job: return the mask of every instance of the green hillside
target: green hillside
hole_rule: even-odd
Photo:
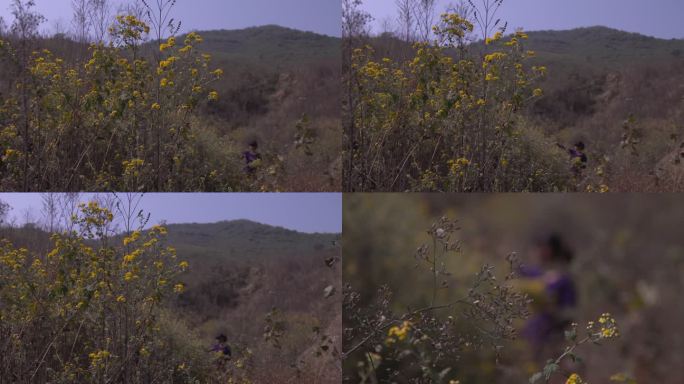
[[[217,59],[224,60],[233,60],[245,63],[251,63],[258,61],[262,65],[271,66],[275,68],[286,68],[303,63],[323,59],[338,59],[340,54],[340,42],[338,38],[272,25],[254,27],[238,30],[222,30],[202,31],[198,32],[204,39],[203,49],[214,54]]]
[[[622,66],[684,58],[684,40],[664,40],[635,33],[631,33],[605,27],[596,26],[562,31],[536,31],[528,33],[530,39],[525,42],[526,47],[537,52],[539,61],[557,64],[561,63],[591,67],[595,70],[600,69],[614,69]]]
[[[279,227],[274,227],[246,220],[236,220],[205,224],[168,224],[168,242],[176,248],[179,254],[191,260],[196,260],[200,263],[204,263],[208,260],[224,262],[268,262],[274,258],[279,259],[290,257],[301,257],[316,251],[332,248],[332,243],[339,235],[331,234],[307,234]]]

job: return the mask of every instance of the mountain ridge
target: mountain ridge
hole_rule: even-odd
[[[339,232],[310,232],[302,231],[277,225],[269,224],[245,218],[239,218],[237,219],[228,219],[210,222],[190,222],[168,223],[163,225],[169,229],[178,226],[184,226],[188,225],[197,226],[209,226],[221,224],[221,225],[225,224],[233,226],[238,225],[251,226],[257,228],[269,228],[277,230],[281,230],[284,232],[290,232],[295,234],[310,235],[339,235]]]
[[[196,30],[196,33],[203,37],[204,41],[201,46],[202,51],[210,52],[220,60],[226,60],[242,62],[253,64],[256,58],[264,65],[285,68],[305,62],[323,59],[339,59],[341,43],[341,38],[271,24],[267,25],[237,29]],[[182,39],[188,34],[180,34],[178,39]]]

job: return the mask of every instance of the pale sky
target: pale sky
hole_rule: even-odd
[[[509,23],[509,32],[519,28],[529,31],[553,29],[561,30],[600,25],[622,30],[663,38],[684,38],[684,0],[505,0],[500,10],[500,18]],[[386,19],[396,20],[396,11],[395,0],[364,0],[364,8],[374,15],[376,28]],[[449,3],[457,3],[458,0],[439,0],[439,13],[441,13]],[[472,0],[478,5],[484,0]]]
[[[339,36],[341,32],[341,11],[340,0],[178,0],[172,16],[184,23],[181,31],[223,29],[238,29],[269,24],[275,24],[287,27],[334,36]],[[72,18],[71,0],[35,0],[37,10],[48,19],[44,26],[44,30],[50,31],[58,20],[62,25],[69,26]],[[12,0],[0,0],[0,15],[9,24],[13,18],[9,10]],[[121,4],[136,0],[110,0],[115,8]],[[154,4],[157,0],[152,0],[149,4]]]
[[[306,233],[340,233],[342,229],[342,196],[338,193],[158,193],[152,193],[143,195],[140,207],[146,212],[151,214],[150,225],[165,221],[169,223],[209,223],[228,220],[246,219],[265,224],[282,227]],[[41,218],[41,193],[0,193],[0,199],[13,207],[9,217],[15,217],[18,224],[25,223],[25,214],[29,209],[34,222]],[[81,201],[91,200],[94,194],[82,194]]]

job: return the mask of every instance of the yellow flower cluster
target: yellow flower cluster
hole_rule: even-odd
[[[109,351],[103,350],[102,350],[95,352],[91,353],[88,355],[91,360],[91,364],[93,365],[97,365],[104,360],[106,360],[111,355]]]
[[[190,32],[186,37],[185,42],[184,40],[185,45],[190,45],[196,43],[202,43],[203,39],[198,33],[194,32]]]
[[[8,266],[11,270],[17,271],[24,265],[28,252],[24,247],[18,250],[4,251],[0,255],[0,265],[4,265]],[[3,245],[7,247],[9,246],[9,242],[7,240],[3,240]]]
[[[570,375],[566,381],[566,384],[586,384],[577,373],[574,373]]]
[[[131,45],[141,40],[144,34],[148,34],[151,28],[145,23],[132,15],[120,15],[116,17],[117,24],[110,28],[110,34],[117,36],[125,43]]]
[[[166,227],[159,225],[154,225],[150,230],[151,232],[155,232],[161,235],[165,235],[167,234],[167,230]]]
[[[137,249],[135,250],[129,254],[126,254],[123,259],[124,265],[134,262],[137,258],[141,256],[142,252],[140,249]]]
[[[175,63],[178,59],[179,58],[175,56],[171,56],[164,60],[160,61],[159,64],[159,69],[163,70],[168,68]]]
[[[454,37],[463,38],[466,32],[472,32],[474,29],[474,25],[469,21],[456,13],[446,13],[441,15],[442,26],[437,26],[433,27],[434,33],[451,39]]]
[[[596,337],[600,339],[607,339],[619,337],[619,332],[616,320],[612,317],[610,313],[603,313],[599,318],[597,322],[591,321],[588,322],[587,329],[590,332]]]
[[[392,326],[388,331],[388,337],[386,340],[386,344],[390,345],[398,341],[402,341],[406,339],[411,328],[411,323],[408,321],[404,321],[401,326]]]
[[[5,150],[4,159],[6,160],[11,158],[15,155],[19,153],[20,152],[14,149],[9,148]]]
[[[484,61],[486,63],[490,63],[494,61],[502,60],[503,59],[507,56],[506,53],[500,52],[493,52],[493,53],[486,55],[485,54]]]
[[[503,37],[503,33],[501,31],[497,31],[494,36],[490,38],[489,37],[485,39],[485,44],[488,45],[499,40]]]
[[[176,42],[176,41],[175,37],[170,37],[167,41],[166,43],[162,43],[159,48],[160,50],[160,52],[164,52],[166,50],[175,46]]]
[[[448,161],[449,169],[451,173],[451,174],[456,175],[462,172],[463,169],[469,165],[470,165],[470,161],[467,159],[462,157],[457,159]]]
[[[491,73],[487,73],[485,77],[485,81],[494,81],[499,80],[499,77]]]
[[[124,245],[128,245],[133,242],[137,241],[140,236],[140,231],[136,231],[133,231],[130,236],[124,237],[123,242]]]
[[[538,73],[543,76],[544,75],[545,75],[547,71],[547,67],[543,66],[533,66],[532,69],[533,71]]]
[[[122,162],[124,173],[124,175],[131,176],[138,176],[139,172],[139,170],[144,164],[144,160],[140,159],[130,159],[132,160],[124,161]]]
[[[617,328],[616,320],[608,313],[604,313],[598,320],[600,326],[601,338],[611,338],[619,336],[619,332]]]

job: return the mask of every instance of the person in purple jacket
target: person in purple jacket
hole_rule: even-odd
[[[585,145],[583,141],[579,141],[571,148],[567,148],[561,144],[557,142],[557,146],[565,151],[569,154],[570,158],[571,166],[571,170],[576,178],[580,178],[582,176],[582,172],[587,168],[588,158],[585,152]]]
[[[230,359],[231,355],[231,349],[227,342],[227,338],[224,334],[220,334],[215,338],[216,342],[210,351],[220,354],[224,358]]]
[[[573,253],[558,234],[551,234],[536,240],[534,251],[537,261],[535,266],[521,266],[519,273],[522,278],[530,282],[528,292],[533,300],[533,305],[532,313],[525,326],[522,333],[531,345],[536,357],[540,357],[545,347],[563,339],[563,332],[572,322],[573,309],[577,306],[577,294],[575,284],[569,270],[573,257]]]
[[[257,140],[252,140],[249,144],[248,150],[243,153],[244,158],[246,165],[244,171],[249,174],[254,174],[256,171],[255,162],[261,159],[261,155],[258,151],[258,144]]]

